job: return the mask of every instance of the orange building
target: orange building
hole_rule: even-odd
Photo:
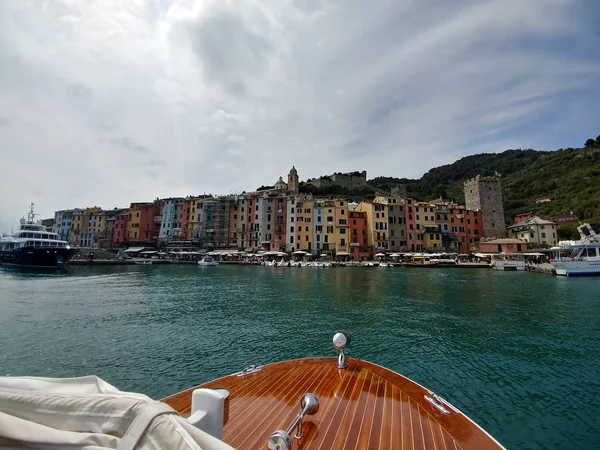
[[[363,211],[351,211],[348,213],[349,231],[349,252],[352,260],[357,261],[370,260],[372,255],[368,240],[368,222],[367,213]]]

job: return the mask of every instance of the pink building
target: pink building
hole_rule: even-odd
[[[507,253],[522,252],[527,250],[527,242],[516,239],[504,238],[481,242],[479,244],[479,252],[484,253]]]
[[[274,220],[275,218],[274,228],[270,245],[270,251],[285,251],[286,247],[287,218],[287,198],[283,197],[275,198],[275,202],[273,210]]]

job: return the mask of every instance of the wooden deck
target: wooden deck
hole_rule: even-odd
[[[305,417],[303,424],[303,437],[293,443],[295,449],[432,449],[439,450],[496,449],[504,448],[459,411],[448,408],[450,414],[444,414],[424,398],[430,392],[401,375],[371,363],[351,358],[347,360],[347,369],[337,369],[337,358],[314,358],[277,363],[263,366],[260,371],[242,376],[232,375],[196,387],[223,388],[230,390],[229,418],[224,428],[223,440],[236,449],[264,449],[271,434],[278,429],[287,429],[300,411],[299,400],[303,394],[309,392],[316,395],[320,403],[320,410],[314,415]],[[162,400],[185,416],[190,414],[191,393],[193,388]]]

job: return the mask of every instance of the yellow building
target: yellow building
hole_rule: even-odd
[[[188,224],[187,235],[190,239],[194,239],[196,237],[196,233],[198,228],[198,211],[199,197],[192,197],[189,202],[188,217]]]
[[[139,232],[140,226],[142,206],[133,205],[129,210],[129,219],[127,225],[127,240],[130,242],[136,242],[140,240]]]
[[[387,199],[383,197],[377,197],[371,202],[362,202],[356,207],[356,211],[367,213],[368,235],[368,242],[375,252],[389,249],[389,239],[388,224],[389,220]]]
[[[434,251],[442,247],[442,233],[438,230],[437,225],[434,227],[429,227],[424,230],[422,234],[423,246],[425,249]]]
[[[312,252],[316,249],[313,232],[313,217],[314,201],[306,201],[302,202],[298,201],[296,204],[296,237],[297,239],[296,250],[303,250],[308,252]]]
[[[334,238],[336,254],[342,252],[349,253],[349,244],[350,238],[348,214],[348,208],[347,201],[339,199],[335,200],[335,213]]]
[[[87,221],[84,217],[84,210],[74,210],[73,215],[71,226],[69,233],[69,244],[74,247],[78,245],[78,242],[80,233],[84,231],[84,224],[87,228]]]
[[[100,238],[104,236],[106,225],[106,214],[100,207],[87,208],[83,216],[87,216],[88,227],[87,228],[86,245],[81,245],[85,247],[99,248],[99,244]]]

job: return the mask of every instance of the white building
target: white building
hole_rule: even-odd
[[[517,223],[508,227],[509,236],[522,240],[531,244],[543,244],[551,246],[555,246],[558,242],[557,231],[558,226],[553,222],[539,218],[537,215],[526,220]]]

